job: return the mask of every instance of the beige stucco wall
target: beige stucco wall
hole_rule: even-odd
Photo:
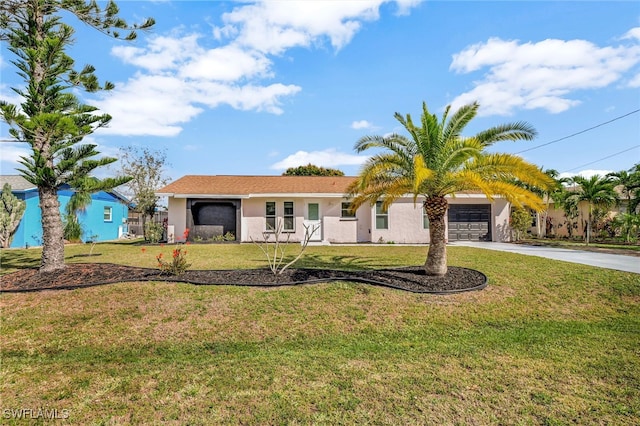
[[[249,243],[252,238],[257,241],[262,241],[266,225],[265,218],[265,202],[276,201],[276,215],[280,220],[284,214],[284,201],[294,201],[295,230],[291,233],[290,241],[294,242],[301,241],[304,237],[304,222],[307,217],[307,203],[318,203],[320,208],[321,228],[321,240],[332,243],[380,242],[411,243],[429,243],[429,229],[423,229],[422,202],[418,199],[415,206],[411,197],[398,200],[389,208],[389,229],[375,229],[375,207],[366,204],[359,208],[354,219],[341,219],[341,203],[347,200],[342,198],[321,198],[261,197],[261,198],[242,199],[240,241]],[[509,204],[503,199],[495,199],[492,206],[492,241],[509,241],[510,235],[509,224]],[[168,202],[168,223],[174,226],[176,236],[181,236],[186,228],[186,199],[169,197]],[[487,199],[477,195],[460,195],[448,199],[450,204],[487,204]]]
[[[246,242],[252,240],[263,240],[263,233],[266,229],[265,212],[265,202],[270,201],[276,202],[276,217],[281,220],[284,210],[284,202],[290,201],[294,202],[294,232],[290,232],[290,241],[300,241],[304,238],[305,232],[304,223],[308,219],[307,204],[312,203],[318,203],[321,226],[320,232],[321,240],[333,243],[354,243],[359,241],[358,237],[360,232],[359,228],[367,224],[366,209],[360,208],[356,214],[356,219],[341,219],[341,203],[346,200],[339,198],[310,198],[265,197],[259,198],[244,199],[242,203],[241,241]]]
[[[568,237],[567,220],[564,215],[564,211],[560,206],[556,207],[552,204],[549,209],[547,214],[551,220],[552,228],[551,232],[548,236]],[[572,233],[573,237],[582,238],[585,234],[585,229],[588,218],[588,211],[589,207],[587,201],[581,201],[578,206],[579,214],[577,218],[573,219],[577,224],[577,228],[574,228]],[[609,217],[614,217],[618,214],[626,211],[626,205],[621,206],[611,206],[609,209]],[[540,213],[540,220],[544,220],[544,213]],[[533,233],[535,228],[531,229]]]
[[[169,197],[168,200],[168,226],[174,225],[174,237],[181,237],[186,229],[186,199]]]
[[[388,229],[376,229],[376,219],[375,205],[370,209],[371,221],[372,226],[371,235],[371,242],[378,243],[376,242],[387,243],[391,242],[398,243],[425,243],[429,242],[429,230],[423,228],[422,204],[419,199],[414,205],[412,198],[404,198],[396,201],[388,208]]]

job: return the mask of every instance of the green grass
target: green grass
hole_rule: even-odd
[[[444,296],[420,295],[348,282],[268,289],[159,283],[127,283],[69,291],[0,295],[2,346],[0,380],[0,409],[67,409],[70,417],[61,424],[480,424],[602,424],[633,425],[640,419],[640,275],[512,254],[462,247],[450,247],[449,264],[479,269],[489,277],[489,286],[481,292]],[[298,266],[314,267],[365,268],[423,263],[425,247],[385,246],[376,247],[310,247]],[[194,268],[249,268],[267,266],[255,245],[190,245],[187,254]],[[153,267],[156,253],[171,248],[130,244],[99,244],[88,259],[88,246],[67,246],[68,262],[101,261]],[[2,251],[2,273],[38,263],[39,249]],[[22,423],[3,417],[3,423]]]

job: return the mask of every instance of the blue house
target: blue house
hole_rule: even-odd
[[[92,195],[92,201],[85,211],[78,214],[78,218],[83,230],[83,240],[87,240],[92,236],[96,236],[96,241],[104,241],[117,239],[126,231],[129,201],[122,195],[114,191],[100,191]],[[26,209],[21,221],[15,233],[11,244],[12,248],[36,246],[42,245],[42,236],[41,211],[39,205],[39,196],[37,187],[29,182],[21,176],[15,175],[0,175],[0,190],[5,183],[11,185],[13,195],[26,202]],[[59,188],[60,213],[64,216],[65,207],[73,193],[68,185],[64,185]]]

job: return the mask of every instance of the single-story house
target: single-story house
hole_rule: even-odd
[[[396,201],[384,212],[381,203],[362,206],[354,213],[350,212],[345,192],[356,177],[294,176],[277,176],[187,175],[158,190],[155,195],[168,197],[168,215],[169,237],[181,237],[188,228],[190,240],[206,240],[217,235],[233,235],[239,242],[262,241],[264,232],[280,223],[283,233],[290,233],[290,241],[302,241],[306,227],[314,230],[311,241],[330,243],[392,242],[399,243],[429,243],[429,225],[420,200],[415,203],[410,195]],[[448,240],[468,240],[506,241],[510,239],[509,220],[510,205],[506,200],[497,197],[491,203],[482,193],[461,193],[449,198],[448,225]]]
[[[104,241],[118,239],[126,230],[126,225],[129,201],[122,195],[115,191],[102,191],[92,194],[92,201],[85,211],[78,214],[79,221],[83,230],[83,241],[95,236],[97,241]],[[26,247],[42,245],[42,234],[41,211],[39,205],[39,195],[37,187],[18,175],[0,175],[0,189],[6,183],[10,184],[13,194],[18,198],[26,202],[25,212],[12,240],[11,247]],[[73,190],[67,185],[63,185],[59,189],[58,195],[61,213],[64,217],[66,205],[73,194]]]

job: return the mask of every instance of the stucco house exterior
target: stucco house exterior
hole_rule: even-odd
[[[187,175],[158,190],[155,195],[168,197],[168,215],[169,235],[181,236],[188,227],[189,238],[206,240],[216,235],[233,234],[239,242],[261,241],[264,232],[281,223],[283,233],[290,233],[290,241],[300,241],[304,238],[305,226],[315,230],[310,241],[328,243],[363,243],[367,242],[428,243],[430,238],[428,220],[419,198],[415,204],[411,195],[395,201],[385,212],[380,204],[361,206],[353,215],[349,210],[349,202],[345,195],[346,189],[356,177],[294,176],[277,176]],[[448,240],[468,240],[508,241],[510,237],[508,224],[510,207],[506,200],[497,198],[490,202],[483,194],[461,193],[449,199]]]
[[[125,232],[129,201],[123,196],[115,191],[106,192],[100,191],[92,195],[92,201],[85,211],[78,214],[78,218],[84,232],[83,240],[95,235],[97,241],[105,241],[117,239]],[[37,187],[18,175],[1,175],[0,180],[0,188],[6,183],[11,185],[12,193],[18,198],[26,202],[26,208],[21,221],[15,233],[11,244],[11,248],[38,246],[42,245],[42,235],[41,212],[39,205],[39,196]],[[65,207],[73,193],[67,184],[59,188],[58,195],[61,213],[64,217]]]

